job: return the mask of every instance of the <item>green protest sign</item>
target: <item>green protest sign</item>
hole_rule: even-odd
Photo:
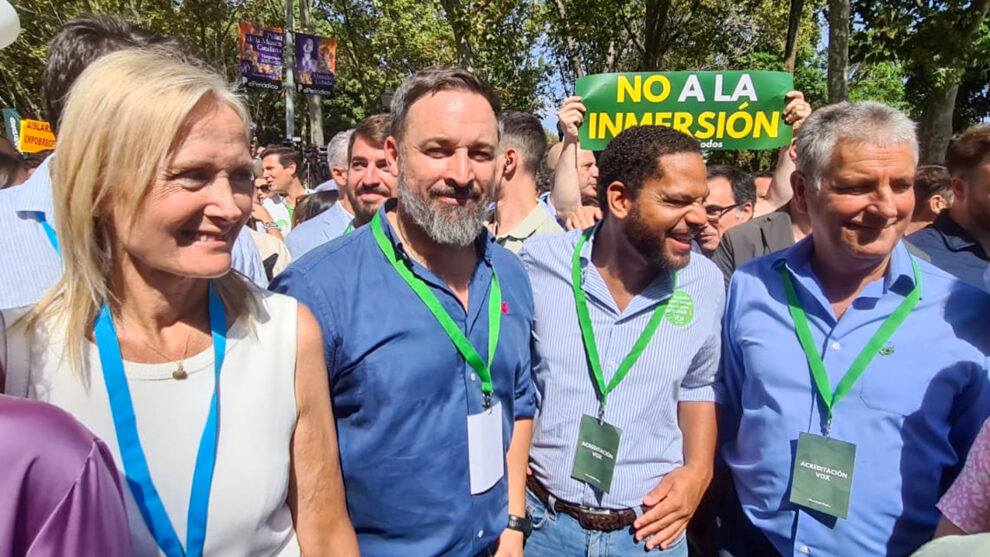
[[[708,150],[740,150],[777,148],[790,143],[792,130],[784,121],[785,94],[793,89],[793,75],[783,72],[749,71],[727,71],[723,72],[685,72],[601,74],[586,76],[577,80],[575,94],[582,97],[587,110],[583,123],[579,130],[581,147],[591,150],[603,150],[610,140],[626,128],[638,125],[661,125],[673,128],[693,136]]]

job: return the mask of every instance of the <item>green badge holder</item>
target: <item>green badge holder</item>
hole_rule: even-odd
[[[848,514],[855,458],[855,445],[842,441],[808,433],[800,433],[797,448],[791,487],[790,502],[817,511],[839,518],[846,519]]]
[[[578,440],[571,477],[595,487],[605,493],[609,492],[617,456],[621,434],[621,430],[591,416],[584,415],[581,420]]]

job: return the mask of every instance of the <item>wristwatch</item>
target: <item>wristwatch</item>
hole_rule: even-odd
[[[263,225],[266,231],[267,230],[278,229],[279,227],[278,223],[274,222],[269,222],[267,223],[263,223]]]
[[[526,538],[531,534],[532,528],[532,520],[528,513],[525,518],[510,514],[508,521],[507,528],[513,530],[522,532]]]

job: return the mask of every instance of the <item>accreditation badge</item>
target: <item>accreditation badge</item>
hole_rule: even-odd
[[[790,502],[839,518],[846,519],[848,514],[855,457],[855,445],[847,442],[808,433],[800,433],[796,453],[792,478]]]
[[[504,474],[504,459],[502,406],[499,402],[477,414],[468,415],[467,419],[469,454],[470,492],[474,495],[485,492],[495,485]]]
[[[622,430],[592,416],[584,415],[581,420],[578,440],[574,460],[571,477],[595,487],[605,493],[609,492],[613,474]]]

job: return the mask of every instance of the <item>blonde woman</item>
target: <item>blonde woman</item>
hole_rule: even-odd
[[[230,268],[232,243],[250,214],[253,193],[247,111],[217,75],[182,61],[171,51],[127,50],[105,56],[84,71],[67,98],[53,171],[57,242],[66,270],[61,280],[24,319],[8,329],[0,355],[8,394],[50,402],[70,412],[108,444],[124,481],[131,538],[136,555],[357,555],[356,537],[346,514],[319,327],[309,311],[291,298],[260,291]]]

